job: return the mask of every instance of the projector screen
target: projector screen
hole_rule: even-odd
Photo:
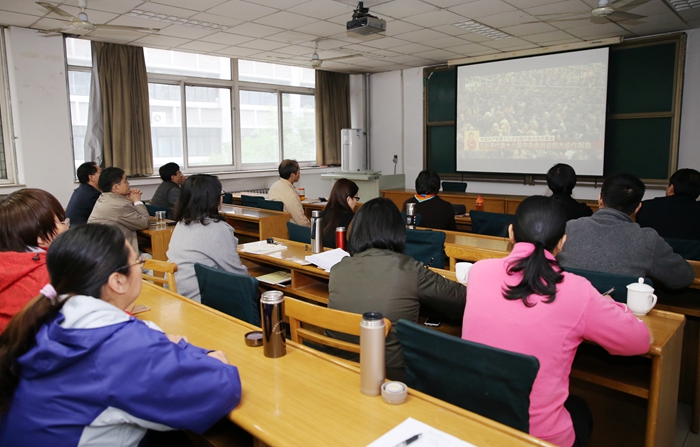
[[[457,171],[472,172],[544,174],[556,163],[566,163],[572,166],[579,175],[603,175],[603,166],[608,60],[608,48],[589,50],[461,66],[457,70],[457,142],[456,161]]]

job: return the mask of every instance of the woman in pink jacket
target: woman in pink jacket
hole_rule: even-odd
[[[565,210],[549,197],[535,196],[525,199],[517,209],[515,220],[509,229],[510,238],[515,245],[508,257],[477,262],[469,272],[462,338],[506,350],[534,356],[540,361],[540,367],[530,395],[530,434],[562,447],[586,446],[592,427],[592,417],[586,404],[582,399],[569,395],[569,374],[578,345],[585,339],[597,343],[613,355],[638,355],[648,352],[650,337],[646,325],[629,311],[626,306],[601,295],[585,278],[562,271],[554,258],[566,241],[565,229],[566,223]]]

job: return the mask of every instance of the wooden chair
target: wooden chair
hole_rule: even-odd
[[[282,212],[284,208],[284,203],[280,201],[266,200],[262,200],[258,202],[258,207],[262,209],[265,209]]]
[[[170,291],[177,294],[177,288],[174,273],[177,272],[178,268],[177,264],[171,262],[152,259],[147,259],[144,264],[144,269],[151,270],[155,273],[163,273],[165,277],[161,277],[153,275],[142,274],[143,279],[154,283],[164,288],[166,283]]]
[[[259,284],[256,278],[246,275],[240,275],[195,263],[195,273],[197,278],[201,296],[201,303],[234,317],[259,327],[261,324],[259,303],[260,297]]]
[[[308,328],[302,327],[303,322],[321,328],[356,336],[360,336],[360,323],[363,315],[331,309],[323,306],[308,303],[292,298],[286,297],[285,302],[285,313],[289,320],[291,338],[294,342],[301,343],[305,341],[345,351],[359,354],[360,350],[359,344],[332,338],[321,333],[312,331]],[[384,317],[385,329],[385,338],[391,328],[391,322]]]
[[[445,267],[444,261],[445,257],[443,249],[446,237],[445,233],[441,231],[408,229],[406,231],[406,242],[404,248],[404,254],[412,257],[428,266],[441,269]]]
[[[293,241],[307,244],[311,243],[310,231],[310,227],[299,225],[293,222],[289,221],[286,224],[288,229],[289,239]]]
[[[467,183],[465,182],[459,182],[443,181],[442,184],[442,190],[448,192],[465,192],[467,187]]]
[[[515,216],[511,214],[497,213],[487,212],[483,211],[471,210],[469,214],[472,222],[472,231],[477,234],[480,234],[503,237],[508,237],[508,228],[511,223],[513,223]]]
[[[243,206],[254,207],[259,207],[259,202],[266,199],[264,197],[260,196],[254,196],[242,194],[241,197],[241,205]]]
[[[398,320],[397,329],[406,368],[406,384],[410,387],[524,432],[529,432],[529,415],[530,393],[540,365],[536,357],[508,351],[469,341],[430,329],[406,320]]]

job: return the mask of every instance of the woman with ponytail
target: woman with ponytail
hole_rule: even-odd
[[[569,374],[578,345],[584,340],[593,341],[614,355],[638,355],[648,352],[650,336],[646,325],[629,311],[626,306],[600,294],[586,279],[562,270],[554,258],[565,244],[566,213],[561,204],[546,196],[533,196],[524,200],[517,209],[514,222],[509,229],[510,238],[514,245],[512,252],[505,258],[479,261],[470,269],[462,335],[463,339],[535,357],[539,360],[540,367],[530,395],[530,434],[562,447],[586,446],[592,427],[592,419],[586,403],[582,399],[569,395]]]
[[[201,433],[234,408],[240,400],[241,390],[238,372],[221,351],[210,351],[190,345],[183,337],[167,335],[154,325],[136,319],[125,311],[137,298],[141,289],[141,261],[117,226],[87,224],[61,234],[53,241],[46,260],[51,282],[12,319],[0,337],[0,446],[138,446],[148,430],[187,429]]]

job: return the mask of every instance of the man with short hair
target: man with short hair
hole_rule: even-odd
[[[683,168],[677,171],[671,176],[666,191],[666,196],[643,201],[643,206],[637,214],[635,219],[640,226],[654,228],[663,238],[669,238],[693,240],[700,240],[700,202],[696,201],[700,193],[700,172],[694,169]]]
[[[552,198],[563,205],[567,216],[567,220],[576,219],[582,217],[592,216],[593,212],[589,206],[572,198],[572,191],[576,185],[577,179],[574,169],[568,164],[559,163],[555,165],[548,171],[546,176],[548,187],[553,193]]]
[[[150,202],[154,205],[172,208],[174,207],[180,195],[181,187],[186,178],[182,173],[178,164],[173,162],[165,164],[159,168],[159,175],[163,181],[158,187]]]
[[[102,172],[99,181],[99,186],[103,193],[97,201],[87,223],[99,223],[117,226],[124,234],[127,240],[135,251],[139,251],[136,231],[149,228],[150,218],[147,210],[141,199],[142,191],[136,188],[132,189],[123,170],[116,167],[109,167]]]
[[[310,226],[310,221],[306,216],[297,191],[293,185],[299,181],[301,175],[299,165],[296,160],[285,159],[280,163],[278,171],[281,178],[270,187],[268,195],[269,200],[281,201],[284,205],[283,211],[291,214],[291,221],[299,225]]]
[[[452,204],[437,196],[440,186],[440,177],[435,171],[429,170],[425,170],[420,172],[415,181],[416,194],[404,202],[402,211],[405,212],[407,203],[416,203],[415,213],[421,215],[420,226],[429,228],[447,230],[456,230],[456,226]]]
[[[642,228],[632,220],[631,216],[640,209],[645,186],[637,177],[623,172],[607,178],[602,185],[599,201],[599,210],[591,216],[568,221],[566,228],[567,240],[557,259],[564,269],[568,267],[638,277],[651,277],[671,288],[681,288],[689,285],[693,282],[694,274],[692,267],[679,255],[674,253],[671,247],[652,228]]]
[[[98,184],[101,172],[101,168],[94,162],[85,162],[78,167],[77,172],[77,177],[80,184],[74,191],[66,209],[66,217],[70,219],[72,225],[75,226],[86,224],[96,202],[101,194]]]

